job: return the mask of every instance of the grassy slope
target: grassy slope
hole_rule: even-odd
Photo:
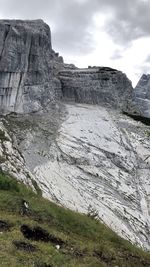
[[[12,226],[9,231],[0,231],[0,266],[25,267],[29,266],[42,267],[64,267],[102,267],[108,266],[121,267],[139,267],[150,266],[150,254],[143,251],[133,246],[128,242],[118,236],[106,226],[84,215],[79,214],[58,206],[42,198],[40,194],[33,193],[30,189],[3,173],[0,173],[0,220],[8,221]],[[65,243],[58,251],[53,244],[39,241],[31,241],[24,238],[20,230],[21,224],[26,224],[30,226],[39,226],[45,229],[50,233],[62,239]],[[14,245],[12,241],[24,241],[36,246],[38,250],[32,253],[17,249]],[[22,198],[29,202],[30,210],[29,214],[25,215],[21,215],[21,204]]]

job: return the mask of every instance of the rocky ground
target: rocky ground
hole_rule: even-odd
[[[150,163],[149,151],[150,147],[150,132],[149,127],[126,116],[119,113],[118,111],[98,106],[82,104],[62,103],[48,110],[44,113],[24,116],[20,115],[9,115],[4,121],[5,126],[16,138],[13,137],[13,142],[23,156],[25,167],[29,173],[29,178],[34,177],[39,186],[43,192],[43,196],[53,201],[77,211],[86,213],[94,211],[101,220],[122,236],[145,248],[149,248],[150,237],[149,228],[149,205],[150,201],[149,197],[150,185],[149,179]],[[15,175],[20,178],[19,172],[16,170]],[[9,165],[5,161],[2,166]]]

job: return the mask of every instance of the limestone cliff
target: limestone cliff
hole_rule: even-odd
[[[100,68],[78,69],[73,65],[64,64],[61,56],[52,49],[50,27],[41,20],[30,21],[12,20],[2,20],[0,23],[0,104],[1,110],[6,112],[13,111],[20,113],[27,113],[39,110],[44,107],[50,102],[60,99],[63,93],[64,98],[78,102],[94,104],[106,104],[118,108],[126,107],[131,98],[132,86],[126,75],[116,70],[109,68]]]
[[[134,94],[133,98],[138,108],[139,112],[138,111],[139,115],[140,115],[147,118],[150,118],[150,74],[144,75],[146,74],[143,74],[137,85],[134,90]]]
[[[130,81],[123,73],[114,69],[103,67],[90,67],[86,69],[77,69],[74,65],[65,64],[62,57],[52,49],[50,27],[41,20],[26,21],[16,20],[1,20],[0,23],[0,112],[6,112],[28,113],[41,110],[50,103],[62,98],[80,103],[97,104],[104,105],[132,113],[136,112],[144,117],[150,117],[149,96],[149,75],[143,75],[134,92]]]
[[[95,67],[93,68],[83,69],[69,70],[59,71],[59,77],[61,81],[62,85],[62,89],[63,97],[68,100],[72,100],[79,103],[98,104],[109,106],[114,108],[123,109],[127,109],[129,104],[132,97],[132,87],[131,83],[124,73],[107,67]]]
[[[49,27],[41,20],[30,21],[10,20],[0,21],[0,107],[2,111],[29,112],[36,111],[45,106],[49,102],[54,100],[61,93],[60,88],[60,82],[53,76],[53,59],[58,57],[57,56],[52,49],[51,42],[51,36]]]

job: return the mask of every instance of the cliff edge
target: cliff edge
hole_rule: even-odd
[[[133,89],[130,81],[122,72],[109,68],[103,67],[99,67],[83,69],[78,69],[73,65],[64,64],[62,57],[52,49],[50,27],[41,20],[28,21],[14,20],[1,20],[0,23],[0,106],[1,112],[6,112],[29,113],[34,111],[38,111],[50,103],[62,98],[75,101],[75,102],[95,104],[102,104],[110,106],[114,108],[123,109],[128,109],[129,103],[132,97],[132,91]]]
[[[53,60],[55,55],[51,45],[51,35],[49,26],[41,20],[28,21],[14,20],[1,20],[0,23],[0,103],[1,111],[6,112],[12,111],[13,112],[26,113],[36,111],[45,106],[51,101],[52,101],[58,96],[61,91],[60,81],[53,76]]]

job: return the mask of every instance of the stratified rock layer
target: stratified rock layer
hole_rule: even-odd
[[[12,20],[2,20],[0,23],[0,106],[1,112],[6,112],[13,111],[19,113],[28,113],[42,109],[49,103],[61,98],[63,93],[64,99],[72,100],[76,102],[94,104],[102,104],[121,109],[128,110],[129,103],[132,97],[132,86],[126,75],[119,71],[109,68],[103,67],[99,67],[84,69],[78,69],[72,65],[63,64],[63,58],[52,49],[51,40],[50,27],[41,20],[30,21]]]
[[[43,193],[43,196],[61,205],[80,212],[88,213],[90,209],[95,210],[101,220],[118,233],[132,242],[136,243],[145,248],[150,249],[150,166],[150,132],[149,127],[133,120],[111,108],[102,107],[99,105],[92,105],[72,103],[68,104],[64,104],[46,113],[39,113],[24,115],[11,115],[7,116],[7,124],[15,135],[18,143],[18,149],[22,154],[27,167],[36,180]],[[9,159],[13,165],[16,165],[14,156]],[[3,162],[3,168],[6,167],[7,162]],[[20,179],[20,173],[18,173],[18,179]]]
[[[128,79],[125,74],[117,70],[105,67],[97,67],[93,68],[84,69],[70,70],[59,71],[59,77],[62,84],[62,90],[64,99],[72,100],[79,103],[98,104],[102,104],[116,108],[122,109],[126,110],[131,100],[132,92],[132,87],[131,83]]]
[[[30,21],[10,20],[0,21],[0,105],[1,111],[29,112],[36,111],[48,104],[48,102],[60,96],[61,91],[60,82],[53,76],[53,66],[52,59],[56,56],[51,46],[51,36],[49,27],[41,20]]]
[[[150,118],[150,74],[144,75],[146,74],[143,74],[137,85],[134,90],[134,100],[137,106],[139,111],[138,113],[143,117],[145,117]]]
[[[50,28],[42,21],[0,21],[0,112],[14,111],[18,113],[30,113],[22,115],[13,113],[1,118],[0,127],[0,166],[2,170],[8,172],[31,186],[34,178],[45,197],[66,207],[86,213],[91,209],[96,211],[100,219],[122,236],[145,248],[150,249],[150,184],[149,180],[150,166],[150,138],[149,127],[136,122],[117,111],[123,110],[132,113],[134,105],[144,102],[149,101],[149,78],[144,77],[140,86],[135,89],[134,99],[132,103],[132,86],[126,75],[119,71],[110,68],[98,67],[83,69],[77,69],[72,65],[64,64],[62,58],[52,50],[51,43]],[[56,103],[55,99],[60,99],[62,95],[64,99],[73,100],[73,103]],[[147,114],[148,107],[141,104],[141,114]],[[42,109],[44,111],[31,113]],[[88,105],[83,103],[94,104],[99,105]],[[47,105],[54,102],[56,105]],[[77,105],[74,101],[82,103]]]

